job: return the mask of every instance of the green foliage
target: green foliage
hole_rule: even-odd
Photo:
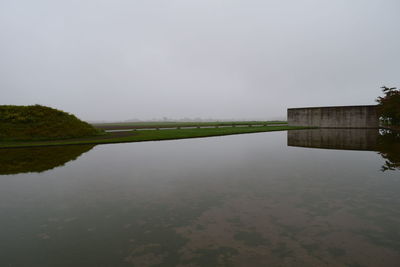
[[[384,94],[384,96],[382,97],[378,97],[376,100],[378,103],[380,115],[383,120],[386,124],[393,125],[400,125],[400,90],[399,90],[395,87],[389,88],[385,86],[381,86],[382,90]]]
[[[20,141],[43,140],[47,140],[64,139],[96,135],[100,133],[100,131],[89,124],[80,120],[73,115],[59,110],[39,105],[26,106],[0,105],[0,141]]]

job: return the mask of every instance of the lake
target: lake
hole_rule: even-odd
[[[382,141],[382,135],[372,130],[302,130],[286,132],[275,132],[168,141],[116,144],[93,146],[73,146],[21,149],[0,149],[0,266],[258,266],[400,266],[400,154],[398,138],[387,138]]]

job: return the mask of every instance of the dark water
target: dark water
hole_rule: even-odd
[[[0,266],[325,266],[400,266],[400,198],[399,145],[398,138],[363,132],[313,132],[275,132],[186,140],[74,147],[0,150],[0,201]]]

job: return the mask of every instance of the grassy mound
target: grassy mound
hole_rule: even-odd
[[[73,115],[53,108],[38,105],[28,106],[0,105],[0,141],[20,141],[43,140],[50,140],[74,138],[97,135],[101,133],[100,131],[89,124],[80,120]]]

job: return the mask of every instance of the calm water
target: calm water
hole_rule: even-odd
[[[397,160],[400,154],[397,143],[390,142],[378,147],[369,133],[328,133],[313,131],[296,132],[275,132],[197,139],[140,143],[31,149],[0,150],[0,247],[0,266],[252,266],[400,266],[400,173]],[[342,150],[327,149],[336,147]]]

